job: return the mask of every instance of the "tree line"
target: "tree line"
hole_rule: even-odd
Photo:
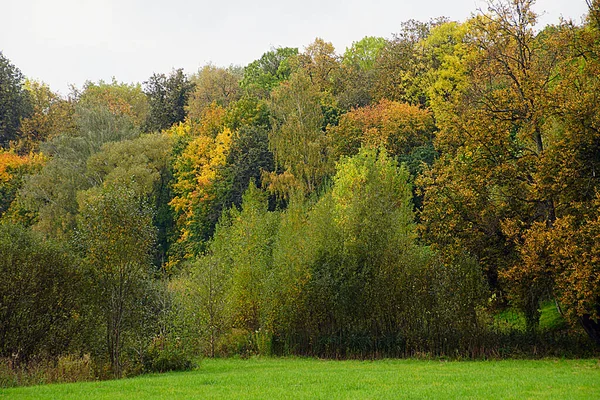
[[[441,18],[426,22],[406,21],[392,38],[364,37],[340,54],[320,37],[303,49],[276,47],[243,68],[208,65],[188,76],[181,69],[153,75],[144,83],[90,82],[63,98],[42,83],[29,80],[0,52],[0,322],[0,355],[20,363],[67,354],[92,354],[98,368],[116,376],[141,371],[188,367],[191,355],[266,354],[303,354],[333,357],[403,356],[419,354],[486,356],[504,346],[491,323],[496,313],[511,307],[523,313],[528,337],[539,341],[540,304],[551,300],[574,329],[581,326],[595,345],[600,345],[600,198],[597,172],[600,168],[600,3],[594,0],[582,25],[567,21],[537,29],[531,0],[490,1],[488,9],[461,23]]]

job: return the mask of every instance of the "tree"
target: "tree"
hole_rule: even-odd
[[[117,116],[121,115],[129,117],[136,127],[141,129],[149,116],[149,101],[140,84],[136,84],[118,83],[114,77],[111,82],[107,83],[101,80],[97,83],[87,81],[84,85],[82,91],[75,93],[79,106],[89,109],[99,107],[104,107]]]
[[[64,243],[49,240],[18,225],[2,222],[0,226],[0,272],[2,276],[0,283],[0,357],[14,357],[18,363],[30,361],[32,358],[41,356],[56,357],[68,351],[72,342],[77,340],[80,333],[83,310],[82,295],[85,291],[82,272],[72,250]]]
[[[284,83],[272,92],[271,108],[273,117],[272,125],[273,129],[269,137],[270,148],[274,155],[276,163],[285,173],[279,176],[272,175],[270,179],[271,188],[277,192],[280,185],[282,193],[289,189],[289,184],[284,181],[291,179],[291,184],[300,186],[307,194],[315,191],[323,182],[325,178],[332,170],[332,163],[328,156],[328,148],[323,129],[323,115],[319,100],[320,96],[307,75],[301,72],[292,75],[289,81]]]
[[[272,89],[276,87],[281,82],[289,78],[294,69],[292,61],[298,54],[298,48],[282,48],[280,47],[267,52],[262,55],[260,59],[256,60],[249,64],[244,69],[244,76],[239,85],[250,94],[254,95],[260,98],[267,98]]]
[[[182,69],[178,69],[171,72],[168,77],[164,74],[153,74],[143,85],[145,94],[147,95],[149,104],[149,112],[145,127],[145,131],[158,131],[169,128],[174,124],[179,122],[183,122],[187,114],[185,107],[194,88],[194,84],[188,80]]]
[[[331,127],[328,131],[337,155],[352,155],[358,152],[361,146],[380,148],[385,148],[391,156],[409,155],[415,148],[431,144],[433,139],[434,125],[433,117],[429,111],[413,105],[383,100],[377,104],[356,109],[341,116],[339,126]]]
[[[143,135],[134,139],[106,143],[99,152],[88,157],[85,176],[95,188],[103,185],[114,186],[126,186],[135,192],[138,197],[144,199],[153,209],[153,223],[157,231],[156,249],[153,253],[154,257],[153,262],[155,266],[160,267],[166,262],[168,247],[174,239],[175,230],[172,210],[169,203],[172,198],[172,152],[174,144],[174,137],[161,133]]]
[[[25,176],[39,171],[43,166],[46,161],[46,157],[37,155],[27,156],[19,156],[13,153],[0,150],[0,218],[7,211],[14,200],[18,191],[21,187]]]
[[[25,87],[29,94],[32,107],[32,111],[31,115],[21,120],[21,131],[20,138],[13,143],[12,147],[16,149],[20,154],[27,154],[32,151],[38,151],[41,143],[52,139],[62,134],[74,134],[76,129],[75,122],[75,107],[73,101],[63,99],[57,94],[51,91],[49,87],[43,83],[35,81],[26,80]]]
[[[11,141],[17,140],[20,135],[20,127],[21,119],[30,115],[32,110],[28,93],[23,86],[24,79],[20,70],[16,67],[0,52],[0,147],[7,149]]]
[[[197,74],[192,75],[190,82],[194,85],[194,89],[190,95],[186,110],[189,118],[201,120],[204,109],[214,103],[221,107],[226,108],[229,104],[238,100],[241,96],[241,89],[239,83],[241,76],[241,72],[232,67],[228,68],[224,68],[216,67],[212,64],[208,64],[200,69]]]
[[[35,229],[54,237],[70,236],[75,226],[75,218],[78,208],[76,197],[77,191],[89,189],[95,183],[86,177],[86,164],[89,157],[99,151],[105,143],[138,137],[139,133],[128,116],[114,114],[104,107],[98,107],[93,109],[77,108],[77,132],[73,135],[60,135],[42,145],[42,152],[51,157],[38,174],[28,176],[18,194],[10,213],[17,220],[30,225],[34,225]]]
[[[379,37],[367,36],[359,41],[353,42],[351,46],[345,50],[342,61],[343,64],[349,66],[359,69],[363,71],[368,71],[374,68],[378,58],[386,44],[386,39]]]
[[[176,221],[180,234],[178,241],[183,245],[185,257],[198,254],[212,234],[216,221],[213,210],[217,193],[215,186],[217,182],[221,180],[220,170],[225,164],[231,144],[231,131],[227,128],[223,128],[216,136],[201,133],[191,139],[183,151],[174,162],[174,177],[173,190],[174,196],[170,203],[176,215]],[[190,122],[185,123],[189,126]]]
[[[511,2],[490,2],[489,13],[470,22],[469,41],[456,44],[446,60],[451,61],[454,56],[463,57],[467,69],[453,69],[457,85],[448,92],[446,106],[437,101],[440,129],[435,143],[442,155],[425,180],[425,206],[421,217],[424,222],[425,236],[443,246],[465,249],[477,257],[486,270],[492,287],[502,289],[525,314],[528,328],[534,330],[539,319],[539,300],[556,296],[555,273],[551,273],[552,255],[540,243],[540,238],[550,233],[558,219],[573,213],[578,202],[589,202],[593,193],[585,191],[597,163],[594,156],[583,156],[581,143],[591,139],[591,130],[566,124],[574,115],[567,111],[575,102],[566,101],[567,87],[580,87],[564,68],[573,68],[576,57],[569,55],[565,28],[549,28],[537,34],[534,30],[535,16],[531,9],[533,1],[518,0]],[[456,64],[449,62],[441,67],[451,69]],[[576,165],[585,166],[578,172],[573,171]],[[587,97],[580,92],[578,99]],[[540,230],[540,224],[547,228]]]
[[[427,70],[427,65],[424,61],[424,55],[419,43],[428,36],[432,27],[433,27],[446,21],[442,18],[425,23],[413,20],[403,22],[401,32],[394,36],[381,51],[374,68],[375,74],[372,95],[375,100],[385,99],[409,103],[413,105],[427,105],[428,97],[424,90],[422,81]]]
[[[78,219],[78,237],[92,281],[92,291],[97,308],[103,321],[106,337],[106,347],[114,375],[119,378],[122,373],[122,351],[125,335],[139,328],[141,308],[140,304],[143,300],[151,264],[151,256],[156,234],[152,222],[152,208],[131,189],[125,186],[105,186],[78,193],[79,210]]]
[[[337,91],[336,82],[339,75],[340,67],[340,59],[335,53],[335,49],[331,43],[327,42],[320,38],[316,38],[313,43],[308,45],[303,53],[298,56],[299,65],[310,79],[311,82],[319,91],[333,93]]]
[[[366,37],[357,42],[353,42],[352,46],[346,49],[342,58],[341,64],[337,79],[339,87],[336,95],[336,99],[339,107],[345,110],[350,110],[354,108],[366,106],[371,103],[374,80],[376,75],[375,70],[376,64],[387,42],[384,38],[374,37]]]

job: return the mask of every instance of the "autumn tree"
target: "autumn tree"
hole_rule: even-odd
[[[241,89],[239,83],[242,74],[241,70],[237,70],[233,67],[227,68],[216,67],[210,63],[200,69],[197,73],[191,76],[190,81],[194,86],[194,90],[190,94],[189,101],[185,108],[187,112],[188,117],[194,119],[201,119],[203,110],[214,102],[219,106],[226,108],[229,104],[238,100],[241,96]]]
[[[431,28],[445,20],[434,20],[426,23],[413,20],[403,22],[401,31],[393,36],[381,50],[374,67],[375,73],[372,95],[375,100],[385,99],[405,102],[414,105],[426,105],[428,100],[421,81],[426,71],[426,65],[423,61],[423,53],[418,45],[420,41],[427,37]]]
[[[485,268],[492,287],[498,287],[498,270],[505,279],[504,289],[509,292],[514,303],[524,311],[530,329],[534,329],[539,318],[539,301],[554,296],[552,279],[543,279],[535,274],[529,274],[529,282],[522,281],[522,270],[548,267],[550,259],[540,251],[535,258],[526,255],[525,244],[537,242],[526,233],[531,229],[532,235],[539,231],[539,223],[551,229],[559,215],[568,209],[569,201],[562,203],[560,193],[575,183],[568,178],[562,181],[560,189],[546,183],[562,176],[552,161],[558,153],[565,154],[566,149],[551,106],[553,97],[558,93],[554,88],[564,83],[558,67],[567,58],[566,47],[556,42],[560,36],[552,33],[552,29],[536,34],[533,28],[535,17],[531,9],[532,1],[520,0],[512,2],[490,2],[489,14],[481,15],[471,22],[467,53],[458,41],[449,55],[464,57],[466,70],[455,70],[458,85],[448,91],[449,108],[438,103],[440,112],[440,130],[436,144],[443,154],[426,179],[425,209],[422,215],[426,235],[436,243],[465,249],[476,256]],[[443,68],[453,68],[450,56]]]
[[[104,107],[117,116],[121,115],[129,117],[136,127],[142,128],[149,115],[149,101],[140,84],[135,84],[119,83],[115,78],[110,82],[105,82],[101,80],[97,83],[89,81],[86,82],[81,90],[74,93],[79,106],[90,109],[100,107]]]
[[[0,218],[7,211],[16,197],[19,189],[20,189],[26,176],[38,172],[43,166],[46,161],[46,157],[37,155],[27,156],[20,156],[12,152],[4,151],[0,150]]]
[[[313,43],[306,46],[305,51],[298,56],[299,65],[310,79],[312,85],[322,92],[328,92],[332,93],[337,91],[337,81],[339,77],[340,69],[340,58],[335,52],[334,46],[329,42],[327,42],[320,38],[316,38]]]
[[[32,151],[38,151],[41,143],[54,138],[62,134],[73,134],[76,128],[75,123],[75,106],[73,101],[64,99],[54,92],[45,84],[40,82],[27,80],[25,83],[25,87],[29,94],[32,107],[32,111],[31,116],[21,119],[21,131],[20,138],[13,143],[13,147],[21,154],[27,154]]]
[[[176,223],[180,233],[179,241],[184,247],[183,252],[186,257],[198,253],[210,237],[218,216],[214,217],[213,207],[216,196],[215,184],[220,178],[220,170],[225,164],[231,144],[231,131],[227,128],[223,128],[214,136],[208,132],[203,132],[201,127],[197,130],[189,121],[179,127],[173,128],[173,131],[186,129],[191,137],[183,152],[174,160],[174,177],[173,190],[174,196],[170,203],[176,214]]]

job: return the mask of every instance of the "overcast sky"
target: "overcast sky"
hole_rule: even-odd
[[[366,36],[389,37],[399,30],[400,22],[410,19],[425,21],[435,17],[444,16],[462,22],[479,8],[485,8],[485,2],[478,0],[308,0],[289,2],[281,0],[226,1],[156,0],[0,0],[0,51],[28,77],[44,81],[54,90],[66,95],[70,83],[79,87],[87,80],[109,80],[113,77],[122,82],[142,82],[155,72],[169,72],[173,68],[184,68],[188,74],[209,62],[222,66],[234,64],[242,66],[258,58],[272,47],[285,46],[302,49],[318,36],[333,43],[339,54],[352,43]],[[541,24],[558,23],[560,16],[580,22],[587,9],[585,0],[539,0],[534,9],[544,15],[540,18]]]

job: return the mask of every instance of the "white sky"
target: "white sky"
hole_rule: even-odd
[[[318,36],[333,43],[339,54],[352,43],[366,36],[389,37],[400,29],[400,22],[410,19],[426,21],[434,17],[444,16],[462,22],[479,8],[486,8],[483,0],[308,0],[289,2],[282,0],[227,0],[223,1],[159,0],[0,0],[0,51],[28,77],[46,82],[54,90],[66,95],[70,83],[79,87],[87,80],[109,80],[113,77],[122,82],[142,82],[155,72],[169,72],[173,68],[183,68],[189,74],[209,62],[222,66],[234,64],[243,66],[258,58],[272,47],[285,46],[302,49]],[[542,14],[541,24],[558,23],[560,16],[579,22],[588,9],[584,0],[538,0],[534,10]]]

